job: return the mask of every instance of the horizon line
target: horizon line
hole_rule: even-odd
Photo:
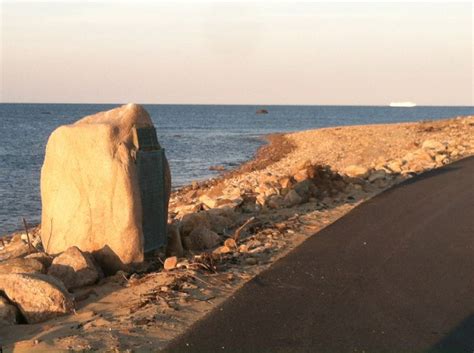
[[[299,104],[292,103],[288,104],[272,103],[268,104],[262,103],[147,103],[130,101],[130,102],[79,102],[0,102],[0,104],[20,104],[57,105],[65,104],[70,105],[123,105],[131,103],[142,105],[180,105],[187,106],[185,105],[208,106],[256,106],[260,107],[271,106],[343,106],[348,107],[355,106],[368,107],[366,106],[375,107],[389,107],[390,103],[382,104],[307,104],[309,103]],[[440,104],[416,104],[415,108],[418,107],[474,107],[474,105],[452,104],[448,104],[444,105]]]

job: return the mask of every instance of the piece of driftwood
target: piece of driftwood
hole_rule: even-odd
[[[22,218],[26,234],[27,238],[27,240],[29,248],[29,252],[32,253],[34,251],[34,247],[32,246],[31,241],[29,235],[28,226],[25,218],[24,217]]]
[[[237,242],[239,240],[241,232],[242,232],[245,227],[253,221],[255,220],[255,217],[251,217],[242,225],[238,228],[236,230],[233,236],[231,237]]]

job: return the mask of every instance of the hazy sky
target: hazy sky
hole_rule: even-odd
[[[392,101],[413,101],[421,105],[473,105],[473,3],[350,3],[246,2],[234,3],[212,2],[182,3],[61,1],[51,2],[1,1],[1,81],[0,102],[100,102],[254,104],[364,104],[385,105]]]

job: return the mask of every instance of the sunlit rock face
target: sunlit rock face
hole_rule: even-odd
[[[42,226],[42,242],[47,253],[58,254],[73,246],[77,246],[80,250],[92,253],[106,271],[110,272],[127,267],[131,264],[143,261],[144,253],[144,239],[142,227],[142,208],[136,162],[137,146],[133,132],[134,128],[144,128],[153,126],[150,116],[140,105],[128,104],[112,110],[85,117],[73,124],[59,127],[51,135],[47,144],[44,163],[41,172]],[[165,159],[165,201],[167,210],[171,182],[168,164]]]

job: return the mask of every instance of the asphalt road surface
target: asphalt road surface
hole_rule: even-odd
[[[474,352],[474,158],[471,157],[412,179],[373,198],[309,239],[299,247],[248,283],[230,299],[192,327],[187,333],[171,343],[167,349],[172,352],[416,352]]]

